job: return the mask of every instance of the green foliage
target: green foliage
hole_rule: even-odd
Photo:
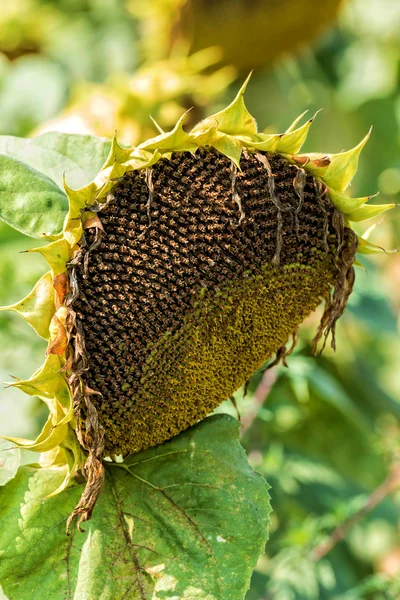
[[[60,232],[68,209],[67,197],[62,189],[64,176],[69,187],[76,188],[86,185],[95,177],[105,160],[110,148],[110,142],[96,137],[57,133],[48,133],[37,138],[29,139],[7,136],[0,136],[0,218],[19,231],[29,236],[39,238],[54,235]]]
[[[42,57],[24,56],[11,68],[4,64],[4,75],[0,79],[1,84],[0,91],[0,133],[6,132],[14,134],[26,134],[38,125],[54,116],[63,106],[67,97],[67,83],[64,72],[59,65],[49,62]]]
[[[4,486],[11,480],[15,477],[17,471],[20,464],[21,457],[21,453],[19,449],[13,446],[6,440],[0,440],[0,486]]]
[[[86,185],[96,176],[107,157],[110,147],[109,140],[87,135],[67,134],[56,132],[50,132],[34,138],[22,138],[10,136],[0,136],[0,153],[13,157],[51,178],[62,190],[64,174],[69,187],[77,189]]]
[[[163,445],[132,456],[123,463],[111,464],[107,467],[105,486],[92,519],[86,526],[85,534],[74,529],[68,538],[65,533],[66,520],[79,498],[82,490],[79,484],[72,485],[60,496],[44,499],[63,480],[63,473],[55,469],[21,468],[17,475],[0,494],[0,507],[3,524],[0,535],[0,580],[10,600],[28,600],[39,595],[53,600],[99,598],[112,600],[123,597],[158,600],[165,599],[242,600],[248,587],[251,573],[268,537],[269,505],[268,486],[263,478],[252,470],[238,441],[239,429],[237,421],[227,416],[219,415],[208,419]]]
[[[51,179],[34,169],[15,159],[4,155],[0,155],[0,218],[19,231],[36,238],[57,234],[61,230],[67,207],[67,200],[66,196]]]

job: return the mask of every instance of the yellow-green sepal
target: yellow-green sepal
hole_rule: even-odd
[[[306,110],[295,119],[291,125],[287,128],[286,133],[289,133],[293,131],[298,128],[297,127],[298,123],[301,122],[301,121],[306,114],[307,114],[308,110]],[[314,117],[316,116],[315,114]]]
[[[213,145],[215,141],[225,136],[226,135],[220,132],[219,133],[216,122],[215,125],[205,130],[201,130],[197,131],[192,130],[190,134],[192,140],[197,147],[201,147],[209,145]]]
[[[101,203],[106,198],[108,193],[115,184],[116,181],[130,171],[142,169],[149,167],[158,162],[162,155],[158,150],[148,151],[138,147],[130,153],[128,157],[123,164],[117,161],[117,160],[102,173],[102,177],[97,179],[97,185],[99,186],[95,194],[91,198],[87,200],[85,205],[91,202],[97,202]]]
[[[287,159],[291,163],[301,168],[303,168],[313,176],[323,181],[323,178],[329,168],[331,160],[329,155],[321,153],[309,153],[301,155],[281,153],[283,157]]]
[[[232,160],[235,165],[240,169],[240,159],[243,147],[242,143],[233,136],[228,135],[224,135],[216,139],[211,145],[220,152]]]
[[[386,251],[383,247],[374,244],[370,242],[361,236],[357,236],[358,238],[358,247],[357,252],[361,254],[391,254],[397,252],[397,250],[392,250]]]
[[[62,446],[56,446],[56,447],[48,451],[41,453],[38,463],[42,468],[59,467],[64,467],[67,463],[65,454]]]
[[[371,130],[355,148],[348,151],[337,154],[329,154],[330,163],[325,173],[323,174],[322,179],[329,187],[341,192],[342,192],[347,188],[356,172],[360,154],[370,136]]]
[[[249,75],[240,89],[237,95],[230,105],[223,110],[218,112],[202,121],[194,127],[191,133],[196,133],[209,130],[208,129],[217,127],[218,131],[233,136],[251,136],[257,133],[257,125],[255,120],[246,108],[244,101],[244,93],[250,78],[251,74]]]
[[[139,147],[133,151],[127,161],[121,165],[125,172],[131,170],[137,170],[147,168],[157,163],[159,159],[167,153],[167,148],[162,153],[158,150],[147,151]]]
[[[55,312],[54,292],[53,283],[53,278],[51,272],[48,272],[38,281],[30,293],[20,301],[12,305],[0,307],[0,311],[9,310],[16,312],[35,330],[37,334],[45,339],[49,339],[49,328],[51,320]]]
[[[64,189],[68,198],[69,205],[69,209],[65,224],[64,225],[64,232],[68,225],[71,227],[70,223],[75,220],[77,221],[81,218],[82,212],[88,202],[93,201],[97,188],[93,182],[86,186],[77,190],[69,188],[64,178]]]
[[[241,137],[244,145],[261,151],[270,152],[274,152],[285,155],[295,155],[299,152],[307,137],[309,129],[315,117],[315,115],[302,126],[296,129],[292,126],[296,125],[303,115],[301,115],[288,129],[285,133],[279,134],[272,134],[260,133],[253,137],[253,139]]]
[[[238,139],[242,142],[243,146],[249,148],[263,152],[275,152],[279,142],[283,134],[258,134],[251,137],[245,136],[238,136]]]
[[[289,154],[296,154],[299,152],[306,140],[310,127],[319,111],[302,126],[298,128],[293,128],[293,124],[281,137],[276,147],[276,152],[280,153]],[[294,123],[297,124],[298,120]]]
[[[359,261],[358,260],[354,260],[353,262],[353,266],[360,268],[361,268],[366,272],[367,270],[365,266]]]
[[[55,392],[54,398],[63,411],[64,415],[59,422],[59,424],[66,424],[71,422],[74,418],[74,413],[73,400],[68,385],[63,377],[58,388]]]
[[[151,114],[149,116],[151,121],[152,121],[155,127],[159,132],[162,135],[166,133],[155,119]]]
[[[54,277],[66,271],[66,263],[71,259],[71,248],[65,237],[44,246],[27,250],[27,252],[35,252],[40,254],[44,257],[51,269]]]
[[[396,206],[396,204],[386,204],[382,205],[366,204],[362,204],[359,208],[352,212],[346,215],[349,221],[354,222],[358,222],[372,218],[380,215]]]
[[[85,463],[86,457],[81,448],[73,431],[69,429],[66,437],[63,441],[60,450],[62,453],[62,457],[58,458],[60,466],[64,467],[66,474],[64,479],[58,488],[45,497],[48,498],[55,496],[65,490],[68,486],[72,478]],[[64,465],[60,464],[62,459],[63,461]]]
[[[46,358],[45,363],[34,373],[30,379],[26,380],[19,380],[7,384],[11,387],[15,387],[27,394],[33,396],[38,396],[49,400],[53,400],[55,393],[60,387],[64,380],[63,376],[61,372],[62,364],[60,356],[53,354],[49,354]]]
[[[102,168],[102,170],[116,161],[120,163],[124,163],[130,156],[134,149],[135,148],[129,147],[122,147],[119,143],[117,139],[117,132],[115,131],[111,144],[110,152]]]
[[[188,111],[186,111],[179,119],[173,129],[169,132],[161,134],[141,144],[138,148],[143,150],[174,151],[184,151],[192,149],[197,146],[192,140],[190,135],[183,130],[183,122]]]
[[[349,215],[354,212],[366,203],[373,198],[378,194],[376,194],[369,196],[357,198],[353,198],[336,191],[335,189],[328,188],[328,193],[333,205],[334,205],[337,210],[345,215]]]
[[[17,445],[19,448],[36,452],[44,452],[52,450],[61,444],[67,436],[68,430],[68,425],[64,424],[54,424],[52,415],[49,415],[48,419],[41,432],[34,442],[33,441],[21,438],[1,436],[5,439]]]
[[[67,449],[62,449],[65,457],[65,463],[62,467],[66,474],[61,484],[52,492],[44,497],[47,499],[55,496],[59,494],[65,490],[68,486],[70,482],[72,477],[76,474],[77,470],[77,464],[74,455]]]

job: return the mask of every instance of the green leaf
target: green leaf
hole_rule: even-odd
[[[46,235],[50,236],[58,233],[62,228],[68,205],[66,196],[50,178],[20,161],[5,155],[0,155],[0,218],[19,231],[31,237],[38,238]]]
[[[63,189],[63,174],[65,173],[67,184],[74,190],[85,186],[93,180],[106,160],[112,143],[104,138],[87,135],[69,134],[54,132],[50,132],[35,138],[21,138],[10,136],[0,136],[0,153],[12,156],[54,180],[60,189]]]
[[[69,538],[65,533],[66,520],[82,493],[82,485],[74,485],[55,498],[42,499],[63,481],[64,472],[53,469],[38,469],[23,467],[0,495],[0,510],[2,517],[0,536],[0,582],[6,595],[12,600],[29,600],[38,596],[55,600],[85,600],[89,598],[145,600],[243,600],[249,585],[251,573],[267,539],[269,508],[268,483],[251,469],[239,441],[239,423],[226,415],[215,415],[163,445],[132,456],[124,463],[107,467],[106,482],[92,518],[83,534],[73,527]]]
[[[0,486],[4,486],[6,484],[15,477],[19,467],[21,458],[21,452],[17,447],[13,447],[10,442],[6,440],[0,439]]]

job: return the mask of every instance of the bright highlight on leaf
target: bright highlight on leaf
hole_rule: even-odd
[[[19,447],[14,447],[6,440],[0,438],[0,487],[5,485],[14,478],[17,473],[20,464],[21,458],[21,453]]]
[[[4,155],[0,155],[0,218],[19,231],[35,238],[55,235],[61,231],[65,215],[67,203],[66,196],[52,180],[38,171],[15,159]]]

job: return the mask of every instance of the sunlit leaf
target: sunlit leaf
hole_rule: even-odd
[[[20,161],[5,155],[0,155],[0,218],[19,231],[31,237],[38,238],[57,234],[61,230],[67,210],[67,199],[65,194],[50,178]]]
[[[18,470],[20,464],[21,456],[20,450],[16,447],[12,446],[9,441],[0,439],[0,486],[4,486],[6,484],[15,477]]]
[[[10,136],[0,136],[0,153],[8,155],[21,161],[52,179],[63,190],[63,175],[65,174],[66,181],[71,188],[75,189],[85,186],[93,180],[104,163],[108,155],[112,143],[104,138],[87,135],[69,134],[57,132],[50,132],[34,138],[22,138]]]
[[[0,582],[9,600],[30,600],[38,596],[54,600],[94,598],[105,600],[128,598],[135,600],[158,600],[170,598],[177,600],[243,600],[249,585],[251,573],[267,539],[269,507],[268,486],[263,478],[250,468],[238,440],[238,423],[230,417],[219,415],[208,419],[169,442],[131,457],[122,465],[107,468],[105,487],[84,534],[74,528],[68,538],[65,532],[66,520],[80,497],[82,486],[75,484],[56,497],[44,498],[63,482],[65,475],[63,470],[23,468],[0,496],[2,523],[0,534]]]

